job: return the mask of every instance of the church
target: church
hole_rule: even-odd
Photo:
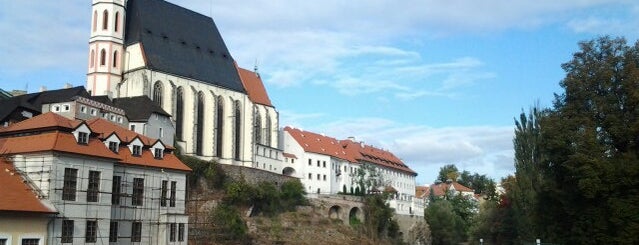
[[[169,114],[175,128],[175,141],[166,143],[179,147],[183,154],[193,155],[206,160],[216,160],[221,163],[253,167],[258,148],[277,152],[269,159],[277,162],[282,154],[278,147],[278,113],[270,101],[258,73],[238,67],[228,50],[212,18],[162,0],[93,0],[91,26],[88,54],[87,88],[92,96],[108,96],[112,98],[128,98],[140,96],[147,96]]]

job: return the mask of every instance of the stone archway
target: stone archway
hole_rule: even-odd
[[[330,219],[340,219],[341,214],[341,207],[338,205],[333,205],[335,206],[331,206],[328,213]]]
[[[286,167],[282,170],[282,174],[286,176],[295,176],[296,171],[295,170],[294,168],[290,167]]]
[[[356,223],[360,223],[364,221],[364,217],[363,212],[360,207],[352,207],[349,212],[349,216],[348,223],[352,225]]]

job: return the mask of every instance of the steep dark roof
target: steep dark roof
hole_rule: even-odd
[[[74,87],[65,89],[53,90],[40,92],[21,95],[5,99],[0,101],[0,120],[1,120],[20,107],[34,111],[41,112],[42,108],[42,104],[63,102],[67,101],[71,101],[73,97],[80,96],[90,98],[89,94],[83,86]]]
[[[105,95],[101,96],[94,96],[88,98],[90,99],[107,105],[116,107],[115,105],[109,97]]]
[[[138,97],[115,98],[113,101],[116,107],[124,109],[126,113],[128,119],[133,122],[138,121],[148,121],[152,113],[156,113],[162,115],[170,117],[171,115],[165,111],[158,105],[146,96],[136,96]]]
[[[147,68],[176,75],[190,78],[236,91],[246,93],[243,87],[231,56],[212,18],[197,13],[173,4],[160,0],[128,0],[127,7],[125,45],[130,45],[141,42],[146,60]]]

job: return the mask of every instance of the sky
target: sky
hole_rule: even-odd
[[[433,183],[442,165],[454,164],[460,169],[487,175],[496,180],[514,173],[512,141],[515,117],[536,103],[546,107],[552,106],[555,93],[563,93],[559,84],[565,74],[561,67],[579,48],[578,43],[605,35],[625,37],[629,43],[635,43],[639,35],[639,0],[520,0],[514,1],[492,0],[406,1],[374,0],[273,1],[261,0],[172,0],[171,2],[213,18],[233,57],[241,67],[252,69],[257,66],[271,99],[279,113],[281,128],[288,125],[341,139],[351,136],[370,145],[391,151],[419,174],[416,179],[420,185]],[[0,88],[10,91],[16,89],[38,92],[41,86],[56,90],[69,83],[75,86],[85,85],[87,66],[91,8],[91,1],[24,1],[0,0]]]

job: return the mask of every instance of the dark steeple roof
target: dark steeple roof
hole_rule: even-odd
[[[124,109],[126,113],[128,119],[132,122],[148,121],[152,113],[155,113],[169,117],[171,116],[158,105],[149,98],[143,95],[143,96],[130,97],[116,98],[113,101],[116,107]]]
[[[190,78],[236,91],[246,93],[243,87],[233,60],[214,22],[211,18],[162,0],[128,0],[127,5],[125,45],[130,45],[141,42],[146,59],[148,69],[159,71],[171,74]]]

